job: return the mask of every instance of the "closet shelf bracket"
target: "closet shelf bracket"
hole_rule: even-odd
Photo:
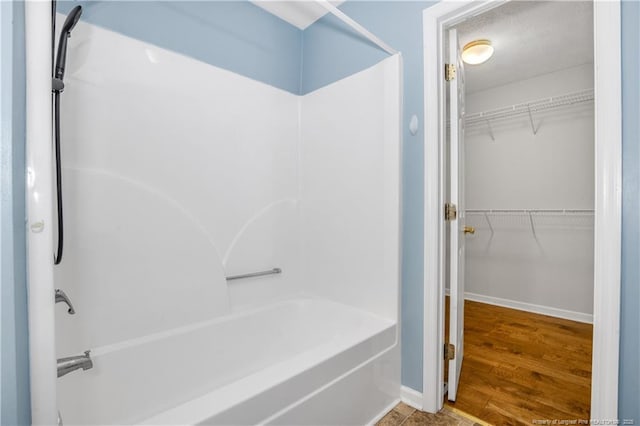
[[[492,225],[491,221],[486,211],[483,214],[490,230],[491,235],[490,236],[490,240],[493,238],[494,234],[494,229]]]
[[[533,236],[537,243],[538,241],[539,243],[537,236],[534,223],[532,216],[532,212],[530,211],[529,210],[528,214],[530,225]]]
[[[488,129],[489,135],[491,138],[493,142],[495,142],[495,138],[491,124],[489,119],[486,120],[486,121]]]
[[[534,136],[536,135],[539,128],[539,125],[537,129],[536,126],[534,124],[533,118],[530,106],[531,105],[527,104],[527,108],[530,122],[532,131]]]

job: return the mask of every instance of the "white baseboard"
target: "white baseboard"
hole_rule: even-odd
[[[405,386],[401,386],[401,401],[407,405],[419,410],[422,410],[423,402],[423,394],[415,390]]]
[[[517,301],[478,294],[466,292],[465,295],[465,300],[474,301],[499,306],[550,316],[566,319],[584,323],[593,323],[593,315],[589,314],[540,305]],[[449,289],[445,289],[445,294],[449,296]]]

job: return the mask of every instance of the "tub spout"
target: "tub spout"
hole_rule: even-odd
[[[61,377],[65,375],[78,369],[87,370],[93,368],[93,363],[90,357],[90,351],[88,350],[84,352],[84,355],[74,356],[62,358],[57,360],[57,377]]]
[[[68,307],[68,313],[72,315],[76,313],[73,306],[70,300],[63,290],[57,289],[55,291],[55,302],[56,304],[61,302],[65,303]]]

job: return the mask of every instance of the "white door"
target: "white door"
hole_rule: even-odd
[[[459,50],[457,31],[453,28],[449,33],[449,63],[455,64],[455,78],[449,82],[450,144],[450,202],[457,207],[457,219],[449,221],[450,233],[450,246],[449,250],[450,266],[450,298],[449,343],[455,345],[455,353],[448,366],[448,397],[449,401],[455,401],[463,358],[464,344],[464,307],[465,279],[464,275],[465,251],[465,205],[464,182],[464,116],[465,110],[464,97],[464,69]]]

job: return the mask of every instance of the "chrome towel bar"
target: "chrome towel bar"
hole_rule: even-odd
[[[283,271],[282,270],[281,268],[275,268],[266,271],[262,271],[244,274],[239,275],[235,275],[226,277],[226,280],[229,281],[247,278],[257,277],[262,276],[275,274],[279,274]]]

